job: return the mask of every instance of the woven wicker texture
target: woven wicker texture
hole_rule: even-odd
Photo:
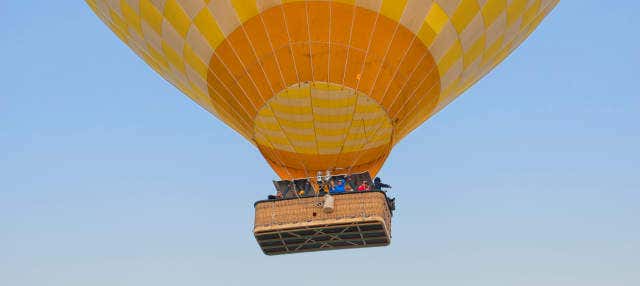
[[[389,245],[391,237],[391,214],[389,210],[385,193],[378,192],[357,192],[334,195],[333,212],[327,213],[323,210],[324,197],[316,197],[258,202],[255,206],[256,212],[254,234],[259,245],[264,253],[268,255],[273,255],[336,249],[372,247]]]
[[[380,192],[364,192],[360,193],[349,193],[338,195],[334,195],[335,200],[333,213],[323,213],[322,208],[323,197],[312,197],[286,200],[268,201],[258,203],[255,207],[255,223],[254,232],[261,232],[286,228],[305,227],[310,227],[314,225],[318,225],[336,223],[347,221],[352,221],[359,218],[364,219],[369,219],[376,218],[384,221],[388,233],[390,234],[391,228],[391,218],[385,195]]]

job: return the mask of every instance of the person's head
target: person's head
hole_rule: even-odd
[[[378,183],[382,180],[378,177],[376,177],[374,180],[375,183]]]
[[[343,183],[343,180],[339,179],[338,181],[337,179],[337,184],[340,185],[344,184]]]

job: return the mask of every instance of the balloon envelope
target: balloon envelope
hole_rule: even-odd
[[[554,7],[559,0],[363,0],[305,1],[257,0],[86,0],[92,9],[129,47],[162,76],[257,147],[274,170],[284,179],[314,176],[317,171],[332,170],[350,172],[368,171],[375,175],[397,142],[455,98],[499,63],[519,45]]]

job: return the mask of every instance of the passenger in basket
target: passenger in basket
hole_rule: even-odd
[[[334,193],[335,191],[335,182],[333,180],[329,180],[328,183],[328,192],[330,193]]]
[[[371,190],[369,185],[368,182],[369,181],[362,181],[360,185],[358,186],[357,190],[360,191],[369,191]]]
[[[373,190],[378,191],[382,191],[382,188],[391,188],[391,186],[387,184],[381,182],[381,179],[378,177],[377,177],[374,179]]]
[[[309,180],[305,180],[304,185],[304,195],[307,196],[312,196],[314,194],[312,185],[311,184]]]
[[[338,179],[333,188],[331,193],[344,193],[345,191],[345,187],[344,182],[342,179]]]
[[[298,196],[295,184],[293,181],[287,181],[287,183],[284,191],[282,195],[284,199],[285,198],[294,198]]]
[[[350,175],[346,177],[345,185],[346,191],[352,191],[358,188],[356,187],[358,186],[354,185],[355,183],[352,177]]]
[[[274,200],[281,199],[283,198],[282,194],[280,190],[277,190],[277,194],[275,195],[268,195],[268,199],[270,200]]]
[[[353,189],[350,184],[345,184],[345,192],[353,192]]]

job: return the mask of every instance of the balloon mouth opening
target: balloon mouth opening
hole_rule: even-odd
[[[390,144],[393,132],[393,126],[387,113],[381,105],[363,92],[335,83],[317,81],[298,83],[287,87],[268,100],[260,109],[255,119],[254,132],[255,142],[263,152],[264,156],[276,164],[304,170],[327,170],[335,168],[350,168],[377,160],[386,151],[386,147]]]

